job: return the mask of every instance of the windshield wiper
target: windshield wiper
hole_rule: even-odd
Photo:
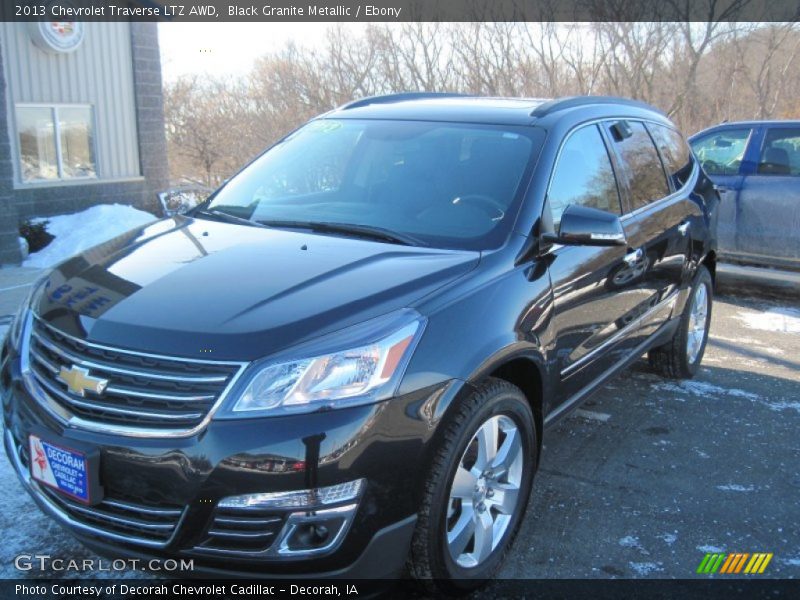
[[[258,223],[271,227],[282,228],[289,228],[308,229],[316,232],[349,234],[381,241],[410,246],[427,246],[424,242],[416,237],[375,226],[340,223],[288,220],[259,220]]]
[[[265,225],[259,222],[240,217],[221,211],[210,209],[196,211],[195,215],[207,217],[214,220],[236,224],[240,224],[255,227],[266,227]]]

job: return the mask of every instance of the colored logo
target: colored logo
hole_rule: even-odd
[[[773,556],[773,553],[706,553],[696,571],[699,574],[763,574]]]
[[[69,391],[84,398],[87,390],[99,395],[104,392],[109,382],[108,380],[92,376],[87,369],[80,367],[72,366],[68,369],[62,365],[57,378],[68,386]]]

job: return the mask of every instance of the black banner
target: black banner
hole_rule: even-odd
[[[183,0],[4,0],[0,9],[0,19],[7,21],[61,20],[66,21],[164,21],[187,22],[328,22],[341,21],[364,22],[399,22],[422,21],[428,22],[513,21],[582,22],[615,21],[635,22],[656,21],[732,21],[776,22],[795,21],[800,18],[800,0],[360,0],[355,2],[343,0],[207,0],[203,2],[187,2]]]
[[[35,600],[89,599],[106,600],[137,598],[144,600],[212,600],[245,599],[282,600],[306,598],[321,600],[376,597],[389,598],[437,598],[453,597],[434,590],[436,585],[422,586],[403,581],[398,582],[375,580],[241,580],[182,580],[90,579],[80,580],[27,579],[23,580],[0,580],[0,599],[25,598]],[[777,600],[800,597],[800,582],[793,580],[747,579],[717,579],[682,580],[584,580],[524,579],[491,581],[482,589],[472,594],[469,598],[534,598],[538,600],[618,600],[624,598],[664,600],[689,600],[770,599]]]

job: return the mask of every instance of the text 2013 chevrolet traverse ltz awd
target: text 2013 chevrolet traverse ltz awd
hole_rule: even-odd
[[[573,98],[546,102],[424,94],[407,94],[359,100],[309,122],[260,156],[189,214],[153,222],[68,260],[35,285],[2,347],[2,389],[6,452],[39,507],[95,550],[112,555],[193,557],[196,567],[211,573],[381,577],[405,572],[455,590],[469,589],[496,571],[524,517],[544,431],[616,372],[647,352],[653,368],[670,377],[690,377],[698,370],[708,335],[715,262],[713,222],[718,196],[670,121],[647,105],[614,98]]]

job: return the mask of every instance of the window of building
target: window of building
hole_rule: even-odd
[[[648,123],[647,127],[657,145],[669,177],[672,181],[675,188],[679,189],[685,185],[692,171],[691,151],[680,133],[673,129],[659,124]]]
[[[550,183],[548,197],[554,224],[559,223],[563,212],[569,204],[577,204],[610,212],[617,214],[621,214],[621,205],[615,176],[604,141],[596,125],[590,125],[577,130],[564,143]]]
[[[93,110],[91,106],[67,105],[44,106],[40,105],[17,105],[16,110],[16,118],[19,140],[20,174],[23,182],[33,182],[96,177],[96,169]]]
[[[665,172],[655,146],[643,123],[636,121],[626,121],[625,125],[629,128],[629,135],[615,143],[620,157],[627,167],[630,191],[631,209],[635,210],[670,194]]]
[[[764,175],[800,175],[800,128],[772,128],[767,131],[763,145],[757,173]]]

